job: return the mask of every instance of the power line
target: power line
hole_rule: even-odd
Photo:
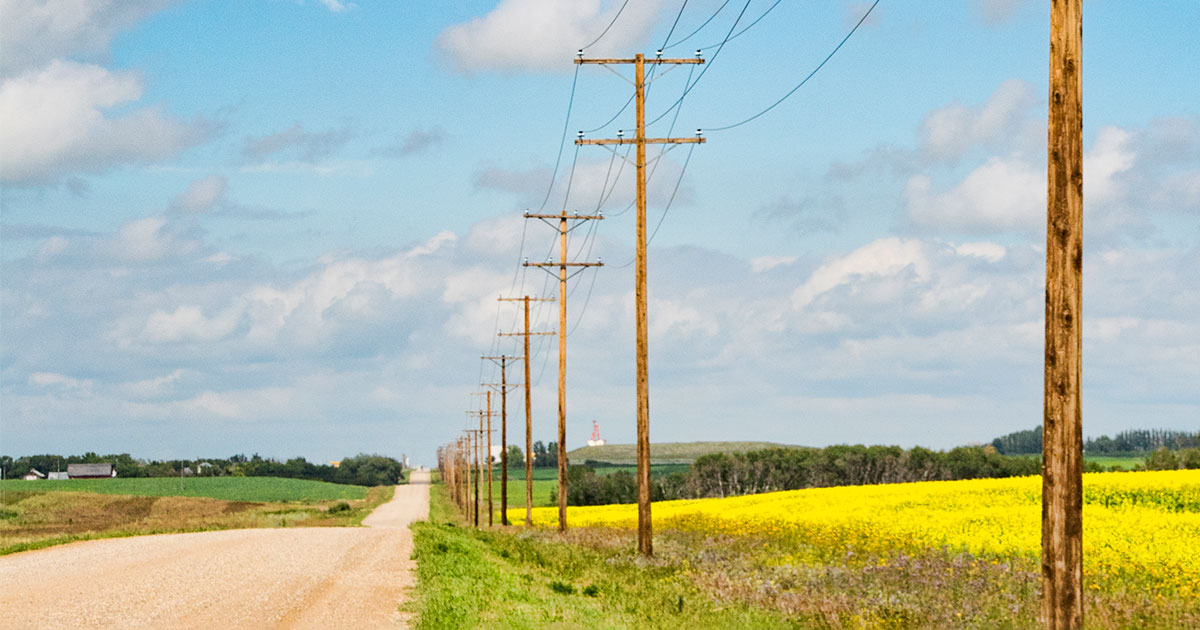
[[[667,115],[677,105],[681,102],[700,81],[722,50],[724,45],[728,42],[741,19],[744,15],[752,0],[748,0],[731,27],[724,40],[714,53],[700,73],[692,84],[687,86],[681,96],[665,111],[657,117],[645,124],[648,126],[657,122]]]
[[[572,111],[578,76],[579,68],[580,67],[576,66],[571,89],[569,101],[557,158],[545,197],[538,211],[544,210],[546,204],[550,196],[557,176],[557,172],[560,165],[563,149],[568,132],[571,112]]]
[[[803,86],[819,71],[826,65],[866,20],[881,0],[875,0],[856,24],[839,43],[805,78],[782,97],[760,112],[739,122],[725,126],[705,129],[711,132],[728,130],[755,120],[773,109],[791,96]]]
[[[588,44],[580,48],[584,49],[588,48],[599,42],[610,30],[628,4],[630,0],[625,0],[611,21],[595,40]]]
[[[725,0],[711,16],[707,19],[697,28],[688,35],[673,44],[665,44],[662,48],[664,51],[682,44],[697,34],[708,25],[711,21],[717,17],[728,4],[730,0]]]
[[[700,50],[705,50],[717,47],[740,36],[753,27],[764,18],[783,1],[781,0],[776,0],[767,10],[756,19],[744,28],[723,42],[722,43],[699,47]]]

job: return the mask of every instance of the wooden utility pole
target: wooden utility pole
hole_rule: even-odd
[[[486,398],[487,434],[486,441],[487,449],[485,453],[485,460],[487,468],[487,485],[488,497],[487,501],[488,509],[488,524],[490,528],[493,524],[493,515],[494,511],[493,502],[493,487],[492,462],[491,458],[492,446],[491,437],[492,433],[491,422],[492,417],[491,398],[491,391],[486,391]]]
[[[701,64],[705,61],[699,57],[699,50],[696,58],[663,59],[660,51],[654,59],[646,59],[642,53],[631,59],[584,59],[581,50],[575,64],[634,64],[635,75],[636,123],[636,136],[632,139],[625,138],[589,140],[581,137],[575,141],[577,145],[636,144],[637,191],[635,293],[637,396],[638,549],[642,554],[649,556],[653,554],[650,496],[650,460],[648,384],[648,335],[646,265],[646,159],[645,150],[647,144],[677,144],[706,142],[698,131],[695,138],[645,138],[645,64]]]
[[[510,387],[516,388],[515,384],[511,386],[507,383],[506,374],[506,369],[509,361],[522,359],[523,358],[504,355],[491,357],[487,356],[482,358],[498,363],[501,370],[501,384],[485,384],[489,387],[497,388],[501,395],[501,524],[505,526],[509,525],[507,514],[508,461],[507,430],[507,414],[506,395]]]
[[[1081,342],[1083,182],[1081,64],[1082,25],[1082,0],[1052,0],[1049,75],[1047,247],[1045,314],[1045,375],[1044,386],[1042,528],[1042,614],[1047,630],[1075,630],[1083,626],[1082,555],[1082,485]]]
[[[566,284],[569,277],[567,271],[568,267],[580,268],[572,276],[587,267],[602,266],[602,262],[589,263],[585,262],[568,262],[567,236],[569,232],[579,226],[581,221],[603,219],[602,215],[581,215],[577,213],[569,215],[564,211],[559,214],[533,214],[526,212],[524,217],[540,219],[553,226],[550,220],[557,220],[560,239],[560,257],[558,262],[533,263],[525,262],[524,266],[547,267],[557,267],[559,283],[559,322],[558,335],[559,339],[558,408],[558,439],[557,446],[559,531],[566,531],[567,482],[566,439],[566,410],[565,385],[566,363],[566,303],[567,297]]]
[[[524,332],[500,333],[500,336],[523,336],[523,344],[525,411],[525,471],[526,481],[525,506],[526,510],[525,523],[527,527],[532,527],[532,466],[533,462],[532,445],[530,352],[530,345],[529,336],[534,335],[552,335],[554,332],[530,332],[530,302],[550,302],[555,300],[547,298],[532,298],[527,295],[520,298],[498,298],[499,301],[519,301],[524,303]]]

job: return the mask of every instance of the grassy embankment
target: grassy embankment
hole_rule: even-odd
[[[413,524],[418,583],[407,607],[418,615],[415,627],[421,630],[479,628],[768,628],[787,627],[781,614],[737,604],[716,604],[689,581],[685,567],[673,562],[645,561],[629,551],[630,539],[616,530],[580,530],[563,539],[550,532],[517,528],[481,530],[466,527],[441,484],[431,488],[430,521]]]
[[[392,497],[393,487],[370,488],[303,480],[259,477],[218,477],[177,479],[173,478],[141,478],[51,481],[28,481],[10,480],[0,483],[0,555],[46,547],[81,540],[149,534],[243,528],[305,526],[356,526],[376,506]]]

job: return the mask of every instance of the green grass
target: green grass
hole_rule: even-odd
[[[1133,470],[1136,466],[1144,464],[1145,456],[1122,456],[1118,457],[1106,456],[1096,456],[1084,455],[1085,462],[1098,464],[1107,468],[1120,467],[1126,470]]]
[[[418,583],[406,608],[418,614],[414,627],[420,630],[483,628],[523,629],[528,628],[685,628],[694,629],[790,627],[780,614],[733,603],[715,603],[690,582],[684,567],[640,559],[621,541],[621,545],[563,544],[556,534],[518,529],[482,531],[463,526],[456,509],[446,497],[444,486],[434,485],[431,494],[430,521],[412,525]]]
[[[690,464],[703,455],[715,453],[736,453],[789,446],[770,442],[692,442],[688,443],[655,443],[650,446],[652,464]],[[626,465],[636,464],[636,444],[610,444],[605,446],[583,447],[569,452],[568,457],[571,462],[580,463],[590,460]]]
[[[634,531],[608,528],[573,528],[566,533],[517,527],[477,530],[464,526],[441,486],[432,488],[430,522],[413,525],[418,581],[410,608],[417,613],[416,629],[469,628],[927,628],[1035,630],[1040,627],[1040,567],[1037,557],[991,558],[939,548],[910,553],[828,553],[824,543],[764,532],[730,535],[655,529],[655,557],[647,561],[634,554]],[[1083,592],[1089,629],[1098,630],[1169,630],[1200,627],[1200,598],[1128,589],[1087,589]]]
[[[201,496],[142,495],[50,490],[44,489],[61,482],[24,482],[29,489],[12,490],[5,483],[6,491],[0,494],[0,556],[82,540],[152,534],[202,531],[239,528],[261,528],[307,526],[357,526],[377,506],[393,497],[394,486],[365,487],[362,498],[298,500],[294,492],[286,502],[230,500]]]
[[[174,478],[124,478],[102,479],[44,480],[35,481],[7,480],[0,483],[0,489],[7,492],[16,491],[51,492],[58,491],[81,492],[115,495],[205,497],[233,501],[273,502],[302,501],[355,500],[366,497],[367,487],[297,479],[266,477],[193,477],[184,479]]]

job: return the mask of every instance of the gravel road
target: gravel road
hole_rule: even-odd
[[[427,517],[429,473],[414,472],[411,484],[397,487],[394,499],[376,509],[359,529],[330,527],[234,530],[88,541],[0,558],[0,625],[7,629],[60,628],[404,628],[406,618],[396,610],[413,578],[412,541],[408,523]]]

